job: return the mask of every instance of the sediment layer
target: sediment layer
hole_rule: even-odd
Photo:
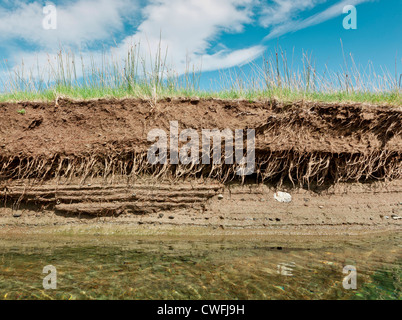
[[[55,185],[53,180],[28,190],[21,184],[9,188],[7,193],[2,192],[2,196],[6,199],[4,207],[0,209],[0,225],[4,230],[35,227],[71,228],[88,232],[92,227],[109,228],[105,233],[114,234],[132,233],[137,234],[183,232],[188,228],[203,228],[213,234],[229,234],[247,232],[251,234],[300,235],[340,235],[402,230],[402,184],[400,180],[386,183],[382,182],[368,184],[354,183],[339,183],[319,192],[293,187],[286,189],[293,197],[290,203],[281,203],[274,199],[275,187],[261,184],[222,184],[186,182],[176,183],[155,181],[138,181],[134,184],[115,184],[107,187],[101,180],[93,181],[91,185]]]

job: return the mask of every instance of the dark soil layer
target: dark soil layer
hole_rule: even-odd
[[[152,167],[147,163],[146,152],[152,143],[147,141],[147,134],[151,129],[161,128],[169,135],[169,121],[178,121],[180,131],[189,128],[196,129],[201,137],[201,129],[256,129],[256,174],[259,181],[281,181],[287,179],[296,184],[307,185],[314,181],[319,184],[343,181],[358,181],[376,179],[400,179],[402,175],[402,112],[400,107],[322,104],[301,102],[288,105],[277,101],[259,102],[185,99],[165,100],[154,102],[147,100],[116,100],[72,101],[59,99],[56,103],[4,103],[0,105],[0,179],[36,177],[42,180],[60,176],[79,177],[120,174],[126,175],[167,171],[177,176],[198,174],[215,178],[222,182],[235,177],[233,167],[229,165],[215,166],[201,165],[196,168],[182,166]],[[18,113],[23,108],[26,114]]]

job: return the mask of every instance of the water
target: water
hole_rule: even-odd
[[[194,238],[186,239],[166,238],[154,239],[148,238],[136,239],[124,237],[114,238],[100,236],[71,238],[47,237],[42,236],[33,238],[21,237],[0,239],[0,299],[401,299],[402,236],[397,234],[365,238],[333,239],[288,239],[276,240],[260,238]],[[342,284],[345,276],[342,272],[345,265],[354,265],[357,270],[357,290],[345,289]],[[53,265],[57,271],[57,288],[48,290],[43,289],[43,268],[47,265]]]

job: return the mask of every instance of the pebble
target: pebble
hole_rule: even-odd
[[[167,218],[171,219],[174,219],[174,216],[170,216]]]
[[[158,218],[163,218],[164,214],[162,213],[161,212],[158,216]]]
[[[291,202],[292,198],[290,194],[285,192],[284,192],[279,191],[274,194],[274,199],[278,201],[283,203],[287,203]]]
[[[14,214],[13,212],[13,217],[17,218],[21,216],[23,214],[20,212],[15,212]]]
[[[223,199],[223,195],[221,194],[218,195],[218,200],[222,200]]]
[[[320,204],[319,208],[322,209],[325,207],[321,205]]]

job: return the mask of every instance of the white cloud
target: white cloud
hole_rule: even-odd
[[[268,35],[263,40],[269,40],[291,32],[293,32],[315,25],[319,24],[342,14],[343,7],[347,5],[353,5],[355,6],[361,3],[367,2],[372,0],[343,0],[338,3],[317,14],[303,20],[290,20],[283,24],[274,27]]]
[[[242,65],[250,62],[259,57],[263,53],[266,48],[263,46],[254,46],[249,48],[236,50],[231,52],[222,51],[212,55],[202,55],[202,61],[203,71],[207,71],[221,69],[229,68],[235,66]]]
[[[261,44],[248,47],[235,46],[239,49],[231,49],[221,43],[216,43],[213,49],[211,45],[224,33],[241,33],[246,25],[251,25],[257,22],[265,28],[270,28],[270,32],[263,40],[269,40],[289,32],[293,32],[325,21],[342,13],[343,6],[347,4],[356,5],[370,0],[343,0],[321,12],[303,20],[295,20],[302,14],[327,0],[154,0],[150,0],[140,9],[141,0],[77,0],[69,4],[65,3],[57,5],[58,25],[57,30],[46,30],[42,29],[43,7],[37,2],[26,3],[19,1],[13,3],[13,9],[0,8],[0,41],[6,42],[9,50],[20,38],[37,48],[34,53],[23,47],[11,54],[15,61],[21,61],[22,57],[28,69],[35,65],[38,60],[40,65],[53,61],[60,44],[68,48],[81,48],[87,62],[92,54],[96,63],[101,60],[99,51],[85,49],[87,45],[95,41],[111,43],[116,33],[127,34],[127,21],[136,21],[137,26],[130,36],[124,37],[113,51],[114,57],[122,59],[127,56],[127,49],[133,44],[141,42],[141,56],[149,60],[150,55],[155,55],[160,47],[162,51],[168,50],[167,62],[179,74],[184,72],[187,64],[202,65],[202,70],[206,71],[227,68],[250,62],[262,54],[266,47]]]
[[[131,2],[127,0],[116,0],[112,1],[104,0],[80,0],[68,5],[57,5],[57,30],[45,30],[42,26],[42,22],[45,16],[43,13],[43,7],[39,2],[25,3],[21,1],[14,2],[14,9],[11,10],[0,7],[0,41],[6,41],[18,39],[22,39],[30,43],[50,50],[54,50],[61,44],[68,46],[79,46],[90,43],[97,40],[104,40],[112,37],[115,32],[122,31],[124,26],[123,21],[124,16],[134,12],[138,8],[136,2]]]
[[[316,5],[326,1],[327,0],[273,0],[271,4],[264,3],[262,6],[261,14],[259,22],[263,27],[269,27],[283,24],[289,21],[294,19],[299,12],[315,7]]]
[[[133,36],[126,39],[121,47],[125,51],[130,44],[141,42],[144,55],[151,53],[155,54],[160,46],[163,53],[167,47],[169,57],[168,60],[180,74],[185,70],[186,60],[196,64],[202,63],[202,69],[206,71],[221,68],[227,68],[247,62],[262,54],[264,47],[259,45],[249,48],[243,48],[235,51],[223,50],[214,54],[207,54],[210,47],[210,41],[215,39],[223,32],[241,33],[245,25],[252,22],[252,10],[255,0],[154,0],[143,9],[144,20],[139,26],[137,31]]]
[[[226,68],[245,63],[262,54],[264,47],[259,45],[237,50],[225,49],[213,54],[209,53],[211,42],[219,37],[221,33],[237,33],[242,32],[245,25],[253,22],[253,14],[252,10],[257,0],[150,0],[141,10],[137,10],[139,0],[119,0],[115,1],[101,0],[79,0],[71,4],[57,5],[57,30],[43,30],[42,25],[43,15],[42,6],[35,2],[28,4],[21,2],[16,3],[13,10],[7,10],[0,7],[0,40],[7,40],[23,39],[29,43],[38,46],[39,51],[31,53],[21,50],[12,54],[15,62],[24,57],[26,66],[35,65],[37,60],[41,62],[46,62],[49,55],[56,53],[61,43],[65,47],[82,48],[85,55],[94,55],[97,61],[98,51],[85,51],[85,44],[95,41],[110,41],[115,33],[123,31],[124,25],[124,19],[131,20],[136,16],[137,21],[141,21],[132,35],[128,36],[118,44],[114,52],[115,56],[122,58],[127,56],[127,49],[130,45],[140,42],[142,50],[141,55],[146,58],[157,53],[159,45],[163,50],[168,49],[168,57],[167,61],[179,74],[184,72],[187,61],[191,64],[202,64],[202,70],[212,70],[220,68]]]

